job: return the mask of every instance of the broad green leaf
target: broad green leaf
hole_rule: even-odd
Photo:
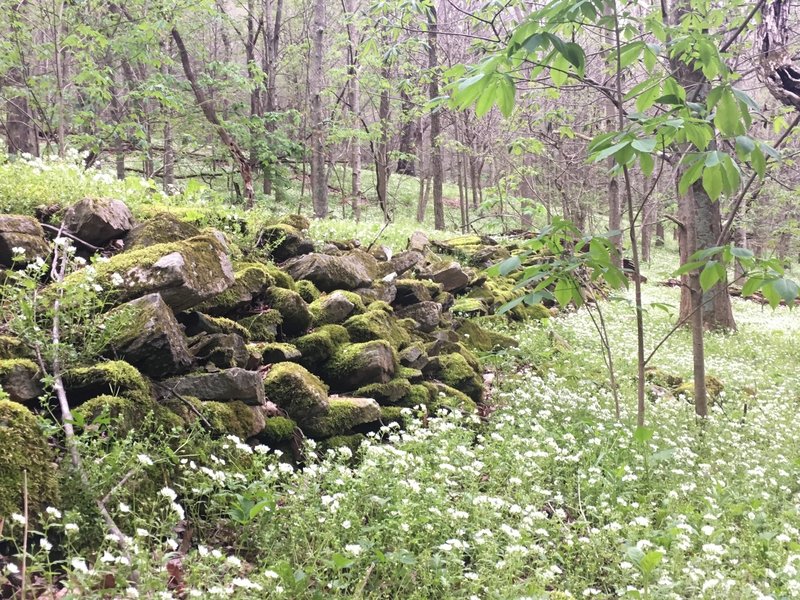
[[[567,61],[574,66],[577,73],[582,76],[585,68],[585,55],[583,49],[578,44],[571,42],[564,44],[560,52]]]
[[[716,107],[716,112],[714,118],[714,124],[725,136],[732,137],[736,135],[741,128],[740,119],[739,106],[730,89],[731,88],[723,88],[719,102]]]
[[[674,271],[673,276],[677,276],[676,277],[703,267],[707,263],[704,261],[692,261],[684,264]]]
[[[763,179],[766,171],[766,161],[763,153],[761,150],[760,146],[756,146],[751,153],[750,157],[752,166],[756,173],[758,174],[759,178]]]
[[[712,200],[717,200],[721,193],[724,185],[722,168],[718,164],[711,167],[706,166],[706,167],[703,171],[702,180],[702,184],[705,191]]]
[[[719,271],[717,268],[718,263],[715,261],[709,261],[700,273],[699,282],[704,292],[711,288],[720,280]]]
[[[509,75],[503,73],[498,80],[497,95],[497,104],[502,114],[506,117],[510,116],[514,109],[516,89],[514,82]]]
[[[633,434],[633,438],[635,442],[643,444],[647,442],[652,438],[654,433],[653,429],[648,428],[643,426],[638,426],[635,430]]]
[[[685,195],[692,184],[700,178],[704,167],[704,159],[703,155],[700,155],[694,164],[683,173],[679,182],[679,192],[681,195]]]
[[[781,278],[772,282],[773,286],[778,294],[787,304],[791,304],[798,296],[800,289],[797,283],[789,279]]]
[[[636,150],[643,153],[651,153],[656,149],[657,139],[654,137],[650,137],[646,138],[641,138],[634,140],[630,145]]]
[[[745,282],[742,288],[742,296],[745,297],[749,296],[756,292],[760,288],[764,282],[763,278],[759,276],[752,276]]]
[[[520,268],[521,264],[521,260],[519,256],[516,255],[504,260],[499,266],[499,275],[506,276],[510,273]]]
[[[644,175],[647,177],[651,176],[654,170],[655,162],[652,154],[647,153],[645,154],[640,154],[639,157],[640,166]]]
[[[597,153],[593,158],[593,162],[599,162],[614,155],[621,150],[630,144],[630,140],[625,140],[615,144]]]

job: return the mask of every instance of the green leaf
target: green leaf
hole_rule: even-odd
[[[707,263],[704,261],[691,261],[693,262],[688,262],[678,268],[672,275],[676,277],[703,267]]]
[[[640,166],[644,175],[647,177],[651,176],[654,170],[655,162],[652,154],[646,153],[648,154],[640,154],[639,157]]]
[[[599,162],[614,155],[621,150],[626,147],[630,144],[630,140],[625,140],[615,144],[597,153],[593,158],[593,162]]]
[[[634,432],[633,437],[634,441],[638,443],[643,444],[649,441],[653,436],[655,430],[642,426],[638,426]]]
[[[575,67],[577,73],[582,76],[584,72],[585,64],[585,55],[582,47],[575,43],[570,42],[563,45],[563,46],[559,51],[566,60]]]
[[[697,161],[683,173],[679,182],[679,192],[681,195],[685,195],[692,184],[700,178],[704,165],[703,155],[701,155]]]
[[[506,276],[510,273],[520,268],[521,264],[520,256],[516,255],[504,260],[499,266],[499,275]]]
[[[348,568],[354,564],[354,560],[346,557],[339,553],[334,553],[332,557],[332,563],[335,569],[340,570]]]
[[[766,161],[764,155],[759,146],[756,146],[752,152],[750,156],[751,164],[753,168],[761,179],[763,179],[766,171]]]
[[[761,288],[764,282],[764,278],[759,276],[752,276],[743,285],[741,293],[744,298],[751,295]]]
[[[640,138],[633,141],[631,145],[634,149],[642,153],[651,153],[656,149],[657,139],[654,137],[650,137],[646,138]]]
[[[725,136],[732,137],[741,129],[739,107],[737,102],[729,88],[723,88],[714,118],[714,124]]]
[[[702,181],[703,188],[712,200],[718,199],[723,189],[723,171],[720,165],[714,165],[710,167],[706,165],[706,168],[703,170]]]
[[[797,283],[792,280],[784,278],[773,280],[772,284],[775,290],[781,298],[788,304],[792,304],[800,292],[800,288]]]
[[[717,269],[718,261],[709,261],[700,273],[699,281],[702,289],[706,291],[713,287],[720,279],[719,269]]]
[[[562,278],[557,281],[553,292],[557,302],[562,307],[567,305],[573,298],[573,288],[576,287],[570,278]]]
[[[640,561],[639,566],[644,573],[651,573],[660,563],[663,558],[663,553],[654,550],[647,553]]]
[[[514,109],[516,89],[515,85],[511,77],[506,74],[502,74],[498,80],[497,92],[498,90],[497,99],[498,106],[502,114],[506,117],[510,116]]]

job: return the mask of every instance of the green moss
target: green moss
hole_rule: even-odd
[[[385,382],[392,378],[398,367],[398,361],[396,352],[386,340],[373,340],[368,342],[350,344],[340,348],[337,352],[324,366],[323,371],[325,378],[334,389],[347,390],[359,388],[367,384],[377,382]],[[391,364],[385,364],[384,359],[390,355]]]
[[[314,327],[318,326],[333,323],[341,322],[351,315],[357,315],[365,312],[366,308],[361,297],[356,293],[344,290],[337,290],[329,294],[319,298],[310,304],[309,309],[312,315]],[[351,313],[343,318],[335,316],[327,305],[332,294],[344,296],[353,306]]]
[[[548,319],[552,316],[549,308],[548,308],[542,304],[537,304],[529,305],[521,304],[510,311],[511,316],[521,320],[544,320]]]
[[[48,505],[59,506],[59,489],[54,453],[35,415],[21,405],[7,400],[0,400],[0,483],[0,515],[7,516],[13,513],[22,513],[24,477],[27,483],[27,492],[30,504],[29,515],[37,515]]]
[[[297,292],[279,287],[272,287],[265,293],[265,301],[274,309],[280,312],[283,318],[282,329],[284,334],[290,336],[296,335],[306,331],[310,326],[312,321],[312,317],[307,304]]]
[[[429,393],[430,400],[428,407],[430,411],[434,412],[442,408],[455,409],[467,412],[475,412],[477,409],[476,403],[466,394],[458,389],[439,382],[426,382],[421,385],[426,387]]]
[[[196,236],[201,233],[194,225],[180,220],[175,216],[169,213],[158,213],[143,223],[137,226],[125,237],[125,250],[129,251],[163,243],[168,243]]]
[[[240,401],[221,402],[213,401],[199,401],[197,407],[210,426],[211,433],[215,435],[222,435],[231,434],[245,440],[255,433],[255,418],[251,409],[244,403]]]
[[[235,280],[232,286],[225,291],[198,306],[197,310],[216,315],[231,314],[246,307],[268,288],[276,284],[275,280],[267,266],[261,263],[248,263],[236,263],[234,275]]]
[[[507,348],[519,346],[517,341],[511,337],[486,329],[482,327],[472,319],[464,319],[457,328],[457,332],[464,345],[471,349],[482,352],[488,352],[498,348]]]
[[[386,340],[396,349],[400,349],[411,342],[411,338],[408,332],[397,324],[392,315],[380,310],[369,310],[363,314],[354,316],[348,319],[344,324],[350,335],[351,340],[355,342],[365,342],[375,340]]]
[[[0,359],[28,358],[32,358],[33,355],[30,349],[26,346],[18,339],[12,336],[0,335]]]
[[[321,297],[321,293],[311,281],[305,280],[296,282],[296,290],[305,301],[310,304]]]
[[[294,421],[288,418],[279,416],[267,418],[264,430],[259,434],[259,438],[264,440],[267,444],[278,445],[292,440],[296,429],[297,425]]]
[[[424,301],[430,301],[434,295],[439,293],[441,289],[438,285],[428,280],[406,279],[398,279],[394,281],[397,291],[396,301],[401,304],[408,305]]]
[[[412,408],[416,406],[429,406],[431,399],[431,392],[424,384],[412,384],[410,391],[401,402],[400,405]]]
[[[406,416],[402,414],[403,408],[399,406],[381,406],[381,420],[384,425],[387,425],[393,422],[397,423],[404,428],[407,424],[407,420]]]
[[[484,243],[479,235],[468,235],[458,236],[447,239],[444,243],[454,248],[461,248],[465,246],[479,246]]]
[[[264,265],[269,273],[275,281],[274,285],[280,288],[290,290],[296,290],[296,285],[294,279],[287,273],[272,263],[268,263]]]
[[[143,402],[123,396],[117,396],[105,394],[91,399],[84,403],[74,411],[75,415],[81,417],[86,424],[90,424],[100,417],[105,415],[111,418],[111,429],[118,435],[125,436],[132,430],[139,428],[146,422],[146,417],[152,413],[154,417],[153,424],[166,430],[184,427],[184,421],[173,412],[151,400]]]
[[[674,389],[684,384],[684,379],[677,375],[669,373],[661,369],[654,367],[650,367],[645,370],[645,380],[648,382],[667,389]],[[693,388],[693,384],[689,386]]]
[[[279,223],[283,223],[302,231],[304,230],[308,230],[310,226],[309,220],[304,216],[300,214],[292,213],[294,214],[287,214],[283,216],[279,219]]]
[[[365,434],[358,433],[356,434],[334,436],[320,441],[318,447],[321,454],[330,449],[333,450],[337,450],[340,448],[347,448],[355,455],[363,442],[366,438]]]
[[[476,298],[462,297],[455,302],[451,308],[452,313],[460,313],[472,315],[483,315],[488,314],[488,308],[483,300]]]
[[[425,372],[447,385],[463,392],[473,400],[480,403],[483,398],[483,381],[481,376],[472,368],[467,360],[460,353],[442,354],[432,360]]]
[[[264,364],[270,364],[288,361],[295,361],[301,357],[301,353],[294,344],[273,342],[274,343],[263,343],[250,345],[253,351],[259,354]]]
[[[724,386],[718,378],[708,375],[710,376],[706,376],[706,391],[708,399],[713,401],[719,399],[720,393],[724,390]],[[694,383],[692,379],[683,383],[674,388],[674,392],[676,396],[682,395],[687,399],[694,399]]]
[[[294,340],[294,344],[300,352],[301,356],[298,362],[310,370],[320,369],[324,363],[330,359],[342,345],[349,343],[350,339],[347,330],[341,325],[330,324],[322,326],[308,334]]]
[[[15,371],[22,369],[26,371],[34,373],[38,372],[38,367],[32,360],[24,358],[12,358],[10,359],[6,359],[0,360],[0,379],[10,374]]]
[[[390,405],[398,403],[410,394],[412,386],[408,379],[402,378],[396,378],[386,383],[375,383],[364,386],[355,391],[353,395],[359,397],[372,398],[382,405]]]
[[[349,432],[355,426],[376,421],[380,418],[380,411],[378,405],[372,400],[362,398],[330,397],[329,410],[323,415],[317,417],[303,426],[305,432],[315,438],[327,438]]]
[[[423,372],[418,369],[408,367],[400,366],[397,371],[398,378],[399,377],[405,378],[412,382],[417,382],[422,380],[423,376]]]
[[[389,314],[393,314],[394,310],[392,306],[388,303],[382,300],[373,300],[367,307],[367,311],[381,311]]]
[[[151,399],[150,387],[147,381],[138,370],[128,363],[123,361],[108,361],[99,363],[90,367],[74,368],[65,372],[64,381],[71,403],[76,404],[97,396],[106,395],[114,395],[125,396],[133,400],[148,403]]]
[[[283,318],[280,311],[269,309],[260,313],[240,320],[238,324],[248,332],[248,339],[261,342],[275,342],[278,330],[283,322]]]
[[[284,362],[274,365],[267,374],[264,380],[264,389],[268,399],[287,411],[290,417],[299,422],[322,413],[327,409],[328,403],[327,386],[317,377],[300,365],[295,363]]]

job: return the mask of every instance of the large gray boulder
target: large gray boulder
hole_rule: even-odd
[[[124,239],[125,250],[131,250],[151,246],[156,244],[173,242],[186,239],[200,235],[200,230],[190,223],[185,222],[168,213],[160,213],[141,223],[134,226]]]
[[[457,292],[462,290],[468,286],[471,280],[471,274],[461,267],[458,262],[453,261],[432,269],[430,273],[420,274],[420,276],[431,280],[440,284],[444,292]]]
[[[213,365],[219,368],[224,369],[235,367],[246,368],[251,362],[252,358],[241,336],[234,333],[227,334],[219,333],[218,334],[202,335],[193,340],[189,349],[195,360],[200,365]]]
[[[7,267],[14,266],[14,256],[25,258],[16,264],[20,266],[32,261],[37,257],[46,258],[49,253],[49,247],[40,224],[33,218],[20,215],[0,215],[0,265]],[[21,254],[14,253],[15,249],[21,250]]]
[[[313,253],[291,259],[282,265],[283,269],[296,280],[306,279],[312,282],[320,291],[329,292],[341,289],[348,290],[370,286],[377,274],[377,260],[369,254],[361,250],[353,250],[340,256],[334,256],[325,254]]]
[[[107,296],[109,303],[120,304],[149,293],[159,293],[164,301],[176,312],[191,308],[225,291],[235,281],[227,247],[217,236],[208,234],[173,243],[160,244],[116,255],[109,260],[95,265],[96,281],[108,292]],[[67,277],[66,283],[80,284],[89,276],[83,269]]]
[[[157,292],[136,299],[114,309],[106,316],[105,325],[110,336],[104,355],[120,357],[137,368],[146,375],[157,378],[184,372],[192,366],[193,360],[188,348],[186,338],[172,311]]]
[[[105,199],[85,198],[68,208],[64,217],[64,223],[68,231],[80,239],[95,245],[101,246],[112,240],[123,236],[133,228],[133,218],[131,212],[123,202],[113,199]]]
[[[232,368],[215,372],[201,373],[192,373],[187,375],[166,380],[160,384],[162,396],[167,396],[170,390],[183,396],[195,397],[201,400],[228,401],[239,400],[248,405],[256,406],[265,404],[265,397],[263,384],[261,376],[258,372],[245,370],[240,368]]]
[[[290,258],[314,252],[314,245],[313,241],[296,228],[288,224],[280,223],[265,226],[257,236],[256,247],[267,247],[272,257],[277,261],[281,262]]]
[[[412,319],[419,324],[420,330],[424,332],[431,332],[439,326],[442,320],[442,308],[441,304],[431,301],[426,301],[397,309],[396,313],[398,317]]]

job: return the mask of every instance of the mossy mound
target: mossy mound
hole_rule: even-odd
[[[305,280],[296,282],[296,290],[305,301],[310,304],[321,297],[321,293],[311,281]]]
[[[394,377],[398,364],[396,353],[390,344],[384,340],[374,340],[369,342],[349,344],[339,349],[330,361],[325,364],[323,371],[325,379],[335,390],[353,390],[372,383],[386,383]]]
[[[304,231],[310,229],[310,220],[301,214],[293,213],[291,214],[287,214],[281,217],[278,222],[296,228],[297,230]]]
[[[320,379],[300,365],[295,363],[284,362],[274,365],[264,379],[264,389],[267,399],[284,409],[292,419],[302,425],[310,419],[325,413],[328,409],[328,400],[327,387]]]
[[[385,340],[395,348],[400,349],[411,342],[411,337],[408,331],[398,325],[397,320],[391,315],[383,310],[369,310],[363,314],[354,316],[345,321],[344,325],[350,335],[351,341],[360,343],[376,340]]]
[[[301,358],[301,353],[295,345],[287,343],[274,342],[272,343],[254,344],[250,345],[253,351],[257,353],[261,356],[261,362],[264,364],[270,364],[291,361],[296,361]]]
[[[41,376],[38,366],[32,360],[24,358],[10,358],[0,360],[0,385],[12,401],[28,405],[36,401],[43,392],[40,382]]]
[[[648,367],[645,371],[645,380],[649,383],[665,388],[671,389],[675,389],[684,384],[684,378],[655,367]],[[691,386],[693,394],[693,383]]]
[[[473,316],[485,315],[489,313],[489,309],[484,300],[477,298],[462,297],[455,301],[451,308],[451,311],[456,314],[461,314]]]
[[[272,263],[266,263],[262,265],[272,277],[274,281],[274,285],[279,288],[295,291],[296,289],[296,283],[292,276],[282,269]]]
[[[498,348],[507,348],[516,347],[518,344],[514,338],[486,329],[473,320],[469,319],[464,319],[458,326],[456,330],[463,344],[469,348],[481,352],[488,352]]]
[[[388,425],[392,423],[396,423],[400,425],[400,427],[405,428],[410,420],[403,413],[403,408],[398,406],[381,406],[381,415],[380,420],[384,425]]]
[[[235,267],[234,282],[228,289],[198,306],[197,311],[206,312],[214,316],[229,315],[245,310],[255,301],[270,287],[276,285],[276,281],[267,265],[259,263],[237,263]]]
[[[429,394],[428,403],[429,410],[433,412],[440,409],[459,410],[465,412],[475,412],[477,408],[476,402],[460,390],[440,382],[424,382],[421,386],[425,387]]]
[[[0,515],[6,517],[14,513],[23,513],[23,488],[26,483],[29,504],[29,515],[37,515],[48,505],[59,506],[59,487],[54,454],[46,438],[35,415],[18,403],[6,400],[0,400],[0,446],[3,450],[0,454]]]
[[[297,424],[291,419],[280,416],[276,416],[266,419],[265,426],[258,438],[266,443],[274,446],[287,443],[293,439]]]
[[[716,401],[720,398],[720,394],[724,389],[724,385],[719,379],[714,376],[708,375],[706,378],[706,391],[708,399],[712,401]],[[674,392],[676,396],[682,395],[687,399],[694,399],[694,380],[689,380],[673,388]]]
[[[482,402],[484,391],[482,378],[469,363],[462,354],[456,353],[439,355],[433,358],[423,371],[428,376],[438,380],[447,385],[463,392],[475,402]]]
[[[225,317],[215,317],[199,312],[191,312],[187,313],[181,313],[178,317],[178,321],[185,327],[185,331],[188,336],[195,336],[199,334],[237,334],[247,342],[250,337],[249,331],[241,325],[233,320]]]
[[[265,248],[276,261],[283,261],[293,257],[313,252],[314,248],[313,242],[309,239],[297,228],[285,223],[277,223],[263,227],[257,238],[256,246]]]
[[[294,344],[301,354],[298,362],[311,371],[319,371],[324,363],[328,361],[336,352],[342,346],[350,341],[349,335],[346,329],[340,325],[331,324],[322,326],[308,334],[294,340]]]
[[[380,407],[374,399],[365,398],[330,397],[329,410],[323,415],[314,418],[302,425],[304,432],[316,438],[328,438],[351,430],[356,426],[374,422],[380,420]]]
[[[366,436],[360,432],[355,434],[334,436],[320,441],[318,451],[321,455],[329,450],[338,450],[341,448],[348,448],[354,456],[357,452],[362,444],[366,439]]]
[[[91,399],[81,405],[74,411],[74,415],[81,418],[86,425],[90,425],[103,415],[109,417],[115,433],[122,436],[127,435],[132,430],[140,428],[150,413],[154,416],[153,424],[166,430],[183,427],[186,423],[178,415],[153,401],[142,402],[128,397],[109,395],[105,394]]]
[[[172,214],[168,213],[158,213],[144,222],[134,226],[124,239],[125,250],[129,251],[164,243],[169,243],[201,235],[199,229],[190,223],[182,221]]]
[[[372,398],[382,405],[394,405],[406,399],[411,393],[412,386],[409,380],[404,378],[396,378],[386,383],[377,383],[369,384],[358,389],[354,392],[354,396],[361,397]]]
[[[33,353],[20,339],[10,336],[4,335],[0,335],[0,359],[30,358],[34,357]]]
[[[274,342],[277,338],[278,332],[283,322],[283,316],[278,310],[269,309],[257,314],[239,320],[238,324],[248,332],[248,339],[258,342]]]
[[[123,396],[147,404],[151,399],[150,387],[147,381],[138,370],[128,363],[123,361],[107,361],[88,367],[74,368],[65,372],[63,378],[69,401],[71,405],[76,405],[98,396]]]
[[[196,407],[210,426],[210,432],[215,435],[223,435],[232,434],[244,440],[258,433],[260,426],[257,421],[254,409],[243,402],[238,400],[229,402],[205,401],[197,401]]]
[[[312,318],[308,305],[298,293],[294,291],[277,287],[272,287],[265,293],[265,300],[270,307],[276,310],[281,314],[283,321],[281,328],[284,334],[288,336],[292,336],[305,332],[311,326]]]
[[[349,316],[360,314],[365,312],[366,308],[362,299],[359,295],[353,292],[341,290],[337,290],[314,301],[309,307],[313,320],[314,326],[344,322]]]

